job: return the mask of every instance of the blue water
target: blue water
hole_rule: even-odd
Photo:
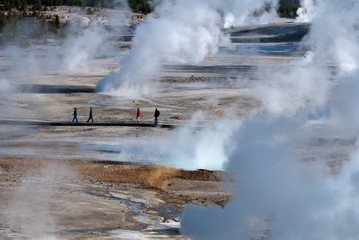
[[[316,109],[316,110],[310,113],[309,112],[308,119],[309,121],[322,120],[324,120],[329,119],[331,111],[329,105],[325,105],[321,107]]]
[[[284,44],[267,44],[258,46],[258,50],[259,50],[262,52],[295,52],[298,50],[299,46],[299,44],[297,43],[286,43]]]
[[[231,47],[222,47],[220,48],[220,52],[229,53],[254,54],[252,53],[268,53],[266,54],[273,53],[294,53],[298,51],[300,47],[300,43],[257,43],[259,44],[253,43],[244,43],[242,44],[237,44]]]
[[[131,208],[131,210],[130,214],[127,214],[126,217],[128,221],[132,222],[141,227],[146,227],[147,224],[142,223],[135,220],[130,215],[134,214],[140,216],[144,216],[154,218],[156,219],[156,227],[158,227],[164,229],[178,232],[180,230],[176,228],[169,228],[161,224],[162,218],[162,217],[155,215],[146,213],[147,208],[145,208],[143,203],[140,203],[121,198],[115,197],[116,196],[111,196],[103,195],[86,191],[82,190],[77,190],[78,192],[93,196],[100,197],[123,202]],[[159,213],[163,212],[167,212],[169,209],[173,211],[173,208],[169,206],[165,206],[162,210],[159,208],[155,210],[161,210]],[[140,230],[139,228],[135,228],[132,230]],[[167,214],[168,217],[171,214]],[[179,213],[176,214],[179,216]]]

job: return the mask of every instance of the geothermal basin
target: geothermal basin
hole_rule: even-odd
[[[300,41],[309,29],[309,24],[283,23],[244,28],[229,29],[231,45],[220,48],[218,53],[207,57],[200,64],[164,63],[160,76],[151,80],[156,87],[155,91],[131,96],[95,91],[97,83],[112,70],[117,60],[99,57],[91,59],[91,63],[98,67],[89,71],[70,72],[60,69],[21,76],[12,75],[13,56],[4,54],[0,56],[0,67],[12,84],[8,91],[1,92],[0,147],[0,239],[192,239],[187,235],[183,235],[180,230],[183,210],[189,204],[225,207],[232,197],[231,193],[232,177],[223,171],[225,162],[219,143],[207,139],[224,139],[227,133],[225,127],[220,128],[216,123],[226,116],[238,123],[263,107],[261,103],[251,95],[250,85],[254,82],[267,81],[266,76],[256,73],[270,69],[275,70],[278,65],[296,60],[304,55],[305,49],[301,48]],[[351,139],[333,139],[322,134],[323,125],[318,124],[316,143],[303,150],[303,161],[310,161],[321,156],[335,170],[348,159],[348,153],[355,148],[355,141]],[[118,46],[119,55],[125,55],[130,43],[127,41]],[[95,124],[86,123],[90,106],[94,111]],[[78,109],[79,124],[71,123],[74,106]],[[156,107],[160,110],[159,124],[155,126],[153,114]],[[141,109],[141,119],[139,123],[135,120],[137,107]],[[41,54],[37,49],[35,42],[32,51]]]

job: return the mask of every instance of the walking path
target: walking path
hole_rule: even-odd
[[[143,123],[133,122],[128,122],[124,121],[118,122],[96,122],[92,123],[86,122],[80,122],[76,123],[68,122],[64,122],[56,121],[58,122],[46,121],[39,121],[17,120],[0,120],[0,124],[11,125],[22,125],[43,126],[116,126],[137,127],[152,127],[167,128],[172,129],[176,127],[179,127],[181,125],[165,124],[159,124],[149,123],[141,122]]]

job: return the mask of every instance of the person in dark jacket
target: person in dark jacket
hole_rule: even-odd
[[[158,124],[158,118],[160,114],[160,110],[159,112],[157,108],[156,107],[154,115],[155,119],[155,124]]]
[[[141,113],[139,109],[140,108],[137,108],[137,112],[136,117],[137,122],[140,122],[140,117]]]
[[[74,108],[73,118],[72,122],[74,122],[76,119],[76,123],[78,123],[77,114],[77,108]]]
[[[92,123],[94,122],[93,117],[93,111],[91,106],[90,108],[89,117],[87,121],[88,123],[91,119]]]

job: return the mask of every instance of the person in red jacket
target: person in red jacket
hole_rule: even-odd
[[[137,108],[137,113],[136,118],[137,122],[140,122],[140,116],[141,114],[139,108]]]

